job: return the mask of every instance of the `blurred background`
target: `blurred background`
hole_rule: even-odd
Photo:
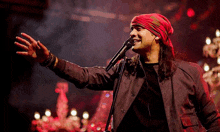
[[[15,51],[21,50],[14,45],[15,37],[20,35],[21,31],[30,35],[35,39],[40,41],[54,54],[60,58],[73,62],[81,66],[106,66],[106,61],[113,56],[129,36],[130,30],[130,21],[135,15],[149,13],[160,13],[168,18],[171,22],[174,29],[174,33],[171,37],[174,47],[179,57],[194,62],[202,64],[205,59],[203,55],[203,47],[207,36],[214,39],[216,29],[220,29],[220,4],[219,0],[148,0],[110,0],[106,1],[102,0],[10,0],[0,0],[0,13],[1,27],[0,34],[2,49],[2,63],[3,67],[2,72],[3,77],[2,86],[4,101],[4,131],[29,131],[31,122],[34,118],[34,112],[37,111],[43,115],[45,109],[50,109],[53,116],[56,116],[56,103],[58,95],[55,91],[56,83],[63,80],[55,75],[53,72],[26,58],[16,55]],[[80,117],[85,110],[89,112],[91,116],[95,113],[100,99],[101,92],[93,91],[87,89],[79,90],[73,84],[69,83],[69,90],[67,94],[69,108],[76,108]]]

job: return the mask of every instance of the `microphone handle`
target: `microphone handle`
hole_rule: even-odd
[[[114,56],[111,60],[106,68],[106,71],[110,70],[112,66],[114,66],[117,62],[119,60],[125,56],[125,52],[131,48],[132,47],[132,43],[131,42],[130,43],[131,39],[130,37],[123,45],[119,50]]]

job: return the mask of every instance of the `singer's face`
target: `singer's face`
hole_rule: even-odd
[[[132,26],[130,35],[134,40],[134,46],[132,48],[133,51],[137,53],[140,53],[149,52],[151,48],[150,48],[153,43],[154,45],[155,41],[155,35],[154,35],[149,31],[148,30],[143,28],[140,26]]]

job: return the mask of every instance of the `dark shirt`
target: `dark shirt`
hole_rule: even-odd
[[[158,63],[154,64],[143,64],[144,69],[146,74],[146,79],[136,98],[129,109],[119,126],[118,131],[139,131],[146,132],[144,131],[153,132],[161,132],[159,131],[167,132],[169,131],[165,113],[162,96],[159,85],[158,80],[157,74],[153,67],[154,65],[158,65]]]

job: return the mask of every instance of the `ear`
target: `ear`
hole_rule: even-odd
[[[157,36],[155,36],[155,42],[159,44],[160,42],[160,38]]]
[[[155,38],[155,40],[159,40],[160,39],[157,35]]]

